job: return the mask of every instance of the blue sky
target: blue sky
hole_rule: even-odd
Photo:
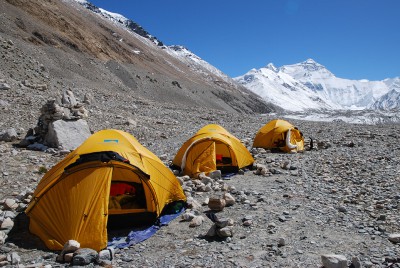
[[[204,0],[200,1],[188,0],[88,0],[93,4],[111,12],[119,13],[136,22],[166,45],[183,45],[200,57],[232,77],[243,75],[252,68],[260,68],[272,63],[276,66],[298,63],[310,58],[323,65],[338,77],[352,79],[380,80],[400,76],[400,0],[229,0]]]

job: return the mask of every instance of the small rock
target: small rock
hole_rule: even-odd
[[[357,256],[353,256],[352,259],[352,261],[351,261],[354,268],[361,268],[362,266],[360,260]]]
[[[20,256],[15,252],[10,253],[12,254],[7,255],[7,261],[11,263],[13,265],[18,265],[21,260]]]
[[[9,142],[14,141],[18,139],[18,135],[15,129],[14,128],[10,128],[0,133],[0,140],[3,141]]]
[[[194,217],[195,219],[196,215],[190,212],[184,212],[186,213],[182,214],[182,219],[185,221],[191,221]]]
[[[115,252],[113,248],[107,248],[107,249],[100,251],[97,258],[96,262],[98,263],[102,263],[102,261],[109,261],[113,260]]]
[[[400,233],[392,233],[394,234],[389,234],[388,238],[390,242],[395,243],[395,244],[400,243]]]
[[[6,83],[0,83],[0,90],[8,90],[12,88]]]
[[[208,207],[212,210],[218,211],[222,211],[226,205],[226,203],[225,199],[217,198],[210,198],[209,200]]]
[[[210,172],[208,176],[215,181],[220,180],[222,177],[221,171],[220,170],[217,170]]]
[[[251,221],[253,220],[246,220],[244,221],[243,222],[243,226],[247,226],[245,227],[251,226],[253,222]]]
[[[227,206],[231,206],[235,204],[235,202],[236,202],[234,197],[229,193],[224,193],[223,198],[225,199],[226,205]]]
[[[284,238],[279,238],[278,241],[278,247],[281,247],[286,245],[286,242]]]
[[[4,219],[1,224],[0,229],[5,230],[11,230],[14,225],[14,223],[12,219],[8,217]]]
[[[61,250],[65,253],[70,252],[74,252],[80,248],[80,243],[78,241],[72,240],[68,240],[64,245],[63,250]]]
[[[203,223],[204,219],[202,216],[198,216],[194,217],[191,221],[189,225],[189,227],[195,227],[199,226]]]
[[[214,223],[208,231],[206,235],[208,237],[213,237],[217,235],[216,230],[217,232],[217,227]]]
[[[233,226],[234,224],[234,220],[229,218],[224,218],[216,220],[215,225],[219,228],[223,228],[227,226]]]
[[[324,267],[325,268],[348,268],[346,256],[340,255],[331,254],[321,255],[321,260]]]
[[[4,244],[7,237],[7,235],[4,231],[0,231],[0,245]]]
[[[15,210],[17,207],[18,209],[18,204],[16,200],[9,198],[5,200],[4,204],[7,210],[8,209]]]
[[[346,213],[347,211],[346,207],[342,206],[339,206],[338,209],[339,212]]]
[[[231,226],[229,226],[219,229],[216,230],[217,235],[222,238],[228,237],[232,237],[233,235],[233,230]]]
[[[87,265],[97,260],[98,254],[95,250],[88,248],[80,248],[74,252],[72,262],[73,265],[77,265],[81,266],[83,265]]]

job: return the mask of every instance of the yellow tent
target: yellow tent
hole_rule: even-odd
[[[131,134],[118,130],[103,130],[94,134],[45,174],[38,185],[26,212],[30,219],[30,231],[40,237],[49,249],[56,250],[61,250],[66,241],[73,239],[79,242],[84,247],[100,250],[107,246],[107,224],[110,218],[124,216],[133,223],[139,219],[156,219],[160,214],[165,206],[173,201],[186,200],[184,193],[178,181],[171,171],[161,162],[159,158],[139,143]]]
[[[284,152],[299,152],[304,150],[304,138],[302,134],[298,129],[288,122],[284,120],[276,119],[278,120],[273,120],[264,125],[257,133],[254,139],[253,146],[254,148],[278,149]]]
[[[254,161],[254,159],[246,148],[240,141],[221,126],[214,124],[210,124],[200,129],[195,135],[185,142],[179,150],[173,161],[172,165],[183,171],[184,174],[194,176],[201,172],[209,173],[218,169],[224,172],[238,171],[238,169],[251,165]]]

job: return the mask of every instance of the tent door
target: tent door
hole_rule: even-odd
[[[216,149],[215,142],[211,140],[204,140],[194,145],[190,148],[190,152],[188,152],[186,160],[185,170],[185,174],[195,175],[202,172],[208,173],[212,171],[216,170]]]
[[[216,160],[217,158],[216,164],[216,168],[222,172],[223,173],[237,172],[238,171],[238,167],[237,160],[234,153],[232,151],[229,146],[224,143],[220,142],[216,142]]]
[[[150,223],[155,221],[155,214],[152,208],[147,205],[151,202],[149,196],[153,195],[148,186],[140,175],[131,169],[123,167],[114,167],[109,193],[109,199],[108,208],[109,213],[108,224],[107,226],[109,230],[114,229],[126,228],[130,226],[138,226]]]

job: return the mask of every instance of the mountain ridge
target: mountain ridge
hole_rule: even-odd
[[[267,64],[266,66],[259,69],[253,69],[241,76],[233,79],[245,86],[268,101],[277,103],[281,108],[291,111],[303,111],[309,109],[347,110],[380,109],[385,109],[390,106],[372,105],[376,102],[394,87],[399,78],[387,79],[381,81],[355,80],[346,79],[337,77],[324,66],[311,59],[307,59],[306,61],[294,64],[277,67],[272,63]],[[290,97],[290,101],[286,100]],[[389,107],[396,107],[392,105]]]
[[[15,95],[13,100],[3,96],[2,101],[9,103],[21,103],[15,106],[16,113],[29,114],[31,111],[24,111],[24,104],[28,98],[31,102],[31,109],[39,111],[44,101],[49,98],[57,99],[66,89],[72,90],[77,98],[83,100],[86,94],[91,94],[96,102],[101,102],[105,98],[110,100],[117,99],[117,95],[122,95],[133,104],[137,100],[144,100],[158,103],[159,107],[171,104],[177,107],[205,108],[215,112],[222,111],[237,113],[265,113],[274,112],[280,109],[273,104],[268,104],[257,95],[232,80],[206,68],[195,65],[195,60],[189,65],[182,55],[173,55],[172,49],[163,45],[156,39],[144,37],[127,28],[124,24],[103,16],[84,7],[81,3],[74,0],[46,1],[0,0],[0,8],[7,11],[0,19],[1,31],[1,43],[12,43],[9,49],[5,45],[3,63],[0,67],[0,79],[10,86],[9,93]],[[42,91],[29,90],[21,92],[24,81],[34,84],[45,85],[46,90]],[[4,113],[4,124],[12,125],[12,113]],[[22,117],[25,122],[31,116]],[[95,110],[104,108],[98,105]],[[113,105],[120,106],[116,100]],[[91,9],[100,10],[91,5]]]

